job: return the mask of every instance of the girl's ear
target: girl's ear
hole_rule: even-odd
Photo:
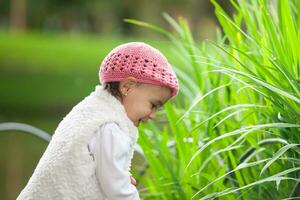
[[[121,82],[120,80],[119,89],[122,95],[127,96],[127,95],[130,91],[131,90],[135,87],[136,87],[138,83],[136,79],[137,78],[131,77],[127,77],[129,78],[123,79]]]

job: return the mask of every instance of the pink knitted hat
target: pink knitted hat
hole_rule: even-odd
[[[130,76],[136,78],[138,82],[160,85],[165,86],[171,89],[172,93],[172,97],[176,96],[178,92],[179,88],[178,81],[176,75],[171,66],[168,62],[164,55],[156,49],[147,44],[140,42],[132,42],[118,46],[111,51],[104,59],[100,67],[99,75],[101,84],[111,82],[120,81]]]

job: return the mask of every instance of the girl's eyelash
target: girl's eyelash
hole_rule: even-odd
[[[156,108],[157,110],[158,106],[159,105],[155,105],[154,103],[150,103],[152,104],[152,108]]]

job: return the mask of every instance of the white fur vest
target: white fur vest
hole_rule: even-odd
[[[96,177],[95,170],[95,163],[89,153],[87,146],[96,132],[102,124],[109,122],[116,122],[124,133],[128,133],[132,144],[131,155],[133,155],[133,147],[137,140],[138,133],[137,129],[127,116],[124,107],[119,101],[100,86],[96,86],[96,90],[88,96],[73,108],[69,114],[61,121],[56,130],[49,145],[40,160],[32,176],[26,186],[22,191],[17,199],[22,200],[44,200],[49,199],[53,200],[58,199],[79,199],[98,200],[105,199],[103,195]],[[128,170],[130,170],[130,159],[128,162]]]

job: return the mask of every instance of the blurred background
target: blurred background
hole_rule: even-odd
[[[195,37],[198,41],[214,38],[218,25],[214,15],[214,9],[209,0],[154,0],[150,1],[142,0],[67,0],[63,1],[57,0],[1,0],[0,6],[0,122],[17,122],[30,124],[52,134],[59,123],[75,104],[90,93],[98,83],[98,72],[100,63],[106,54],[115,46],[125,42],[134,41],[142,41],[147,42],[159,49],[166,55],[172,64],[176,65],[177,61],[172,46],[168,39],[156,32],[143,27],[136,26],[122,21],[126,18],[136,19],[160,26],[172,31],[169,25],[161,14],[165,12],[175,19],[182,17],[187,19]],[[30,177],[39,159],[46,148],[48,143],[34,136],[19,131],[1,131],[0,136],[0,199],[15,199]],[[225,0],[219,2],[225,9],[230,10]]]

